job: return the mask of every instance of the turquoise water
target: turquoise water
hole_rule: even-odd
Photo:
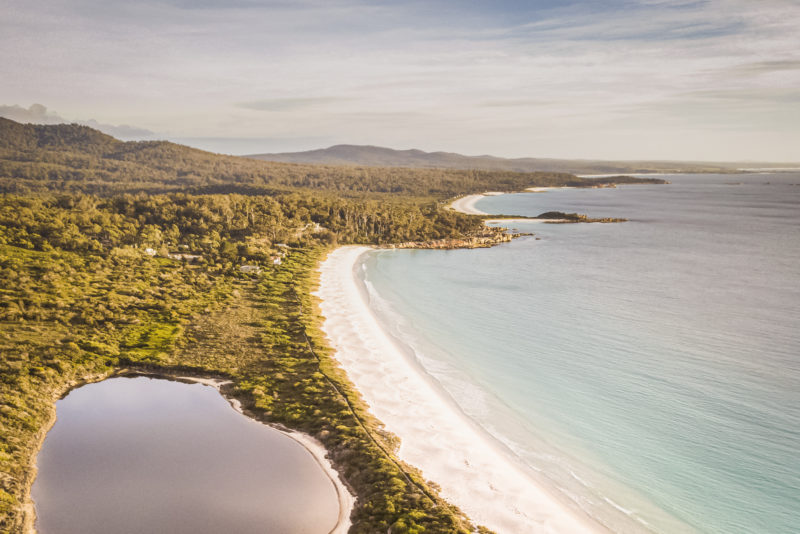
[[[491,249],[444,251],[401,250],[373,252],[366,257],[364,274],[373,307],[388,329],[411,348],[422,365],[469,415],[512,451],[546,482],[560,489],[589,513],[616,532],[795,533],[800,520],[800,174],[775,175],[672,175],[668,186],[641,185],[592,190],[573,189],[487,197],[475,206],[485,212],[530,215],[556,210],[629,218],[630,223],[554,225],[515,223],[514,227],[537,235]]]

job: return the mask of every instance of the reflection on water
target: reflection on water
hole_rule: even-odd
[[[277,431],[239,414],[210,386],[140,378],[116,378],[76,389],[57,404],[57,422],[48,434],[37,460],[39,472],[31,493],[37,508],[39,534],[143,533],[230,533],[328,533],[337,522],[338,502],[334,486],[309,452],[294,440]]]

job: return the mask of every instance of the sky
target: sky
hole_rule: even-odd
[[[124,138],[165,138],[216,151],[236,154],[304,150],[344,143],[503,156],[608,159],[662,159],[708,161],[800,161],[800,0],[412,0],[0,0],[0,115],[31,122],[83,122]]]

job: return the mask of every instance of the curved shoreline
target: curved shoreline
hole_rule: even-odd
[[[420,469],[426,478],[436,482],[443,497],[459,507],[474,521],[499,532],[557,532],[584,533],[605,531],[602,527],[539,484],[460,414],[443,397],[414,366],[377,322],[362,294],[354,273],[362,254],[373,249],[350,246],[334,250],[320,266],[320,285],[317,294],[322,300],[320,308],[324,317],[323,331],[336,352],[334,356],[370,407],[370,411],[402,440],[397,456]]]
[[[476,203],[486,195],[484,194],[474,194],[458,198],[449,204],[447,208],[461,213],[473,215],[489,215],[486,213],[478,210],[474,207]]]
[[[350,519],[356,499],[344,484],[335,468],[327,456],[327,451],[323,444],[310,435],[299,431],[288,429],[282,426],[269,424],[249,416],[243,409],[239,400],[224,393],[222,387],[232,382],[227,380],[203,378],[184,376],[179,376],[172,379],[186,380],[215,388],[222,397],[227,400],[233,409],[242,415],[255,422],[266,426],[277,431],[293,440],[306,450],[312,457],[331,482],[336,493],[339,506],[337,522],[328,534],[346,534],[352,524]]]
[[[449,203],[445,208],[461,213],[471,215],[480,215],[491,216],[491,214],[482,211],[475,208],[475,204],[483,198],[489,196],[496,196],[508,193],[496,192],[487,192],[479,194],[473,194],[460,197]],[[560,187],[529,187],[522,192],[527,192],[540,193],[558,189],[572,188],[567,186]]]
[[[487,196],[495,196],[502,193],[488,192],[486,193],[469,195],[456,199],[447,206],[448,209],[461,213],[471,215],[480,215],[488,217],[492,217],[491,214],[479,210],[474,206],[478,201]],[[490,218],[483,221],[484,225],[510,223],[560,223],[567,221],[564,219],[547,219],[527,218]],[[537,189],[542,191],[557,188],[530,188],[529,191]]]

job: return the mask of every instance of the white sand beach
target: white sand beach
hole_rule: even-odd
[[[549,186],[545,187],[533,187],[527,188],[524,190],[528,192],[541,193],[561,189],[573,189],[573,187],[567,186],[558,186],[552,187]]]
[[[487,196],[495,196],[505,194],[501,192],[487,192],[480,194],[466,195],[455,200],[447,206],[450,209],[461,213],[473,215],[491,215],[475,208],[475,204],[481,199]],[[530,187],[524,191],[539,193],[546,192],[552,190],[569,188],[571,187]],[[562,222],[559,220],[541,220],[541,222]],[[486,221],[487,223],[493,221]]]
[[[480,199],[486,196],[494,196],[504,194],[500,192],[485,192],[487,193],[469,195],[459,198],[452,202],[448,207],[449,209],[467,214],[476,215],[488,215],[487,213],[477,210],[474,206]]]
[[[471,519],[500,533],[580,533],[603,531],[586,517],[537,483],[529,473],[452,405],[423,372],[382,328],[372,313],[354,273],[360,256],[371,249],[364,247],[350,246],[340,248],[331,253],[321,266],[320,288],[317,294],[322,300],[321,311],[325,318],[323,329],[336,352],[335,356],[376,417],[402,440],[398,455],[401,459],[421,469],[425,477],[440,485],[442,496],[462,509]]]

